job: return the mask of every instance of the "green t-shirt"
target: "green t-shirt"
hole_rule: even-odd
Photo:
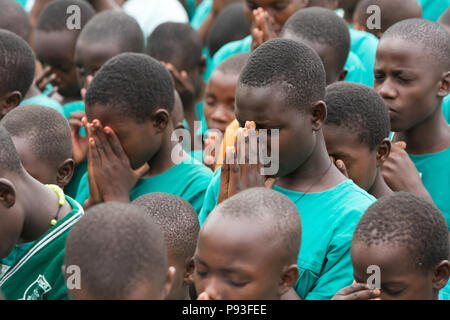
[[[50,228],[35,243],[3,276],[0,280],[0,289],[7,300],[58,300],[67,299],[67,292],[62,269],[66,238],[73,225],[80,219],[84,212],[82,207],[74,200],[66,196],[66,199],[73,208],[71,212],[69,213],[55,225]]]
[[[69,120],[70,115],[72,112],[81,111],[85,111],[85,105],[83,100],[78,100],[80,101],[75,101],[65,104],[63,107],[64,114],[67,120]]]
[[[379,42],[378,38],[371,34],[363,31],[357,30],[350,26],[349,29],[350,33],[351,45],[350,51],[357,55],[362,63],[366,70],[363,84],[373,88],[374,80],[374,67],[377,48]]]
[[[446,220],[450,231],[450,147],[445,150],[437,153],[420,155],[409,155],[421,175],[422,181],[427,190],[430,194],[436,206],[440,209]]]
[[[450,299],[450,281],[448,281],[445,287],[439,291],[439,300],[445,300],[449,301]]]
[[[350,248],[354,229],[366,209],[375,201],[373,197],[356,185],[350,180],[346,180],[333,188],[323,192],[305,194],[285,189],[275,186],[274,190],[278,191],[290,198],[296,205],[300,213],[302,224],[302,239],[298,263],[300,274],[295,287],[296,292],[302,299],[317,300],[328,300],[341,289],[351,284],[353,280],[353,270],[350,257]],[[220,168],[215,173],[210,185],[207,190],[202,210],[199,217],[201,226],[217,203],[220,185]]]
[[[52,99],[46,95],[42,94],[38,95],[22,101],[19,106],[25,105],[29,105],[31,104],[44,106],[49,107],[58,111],[62,114],[64,115],[64,112],[62,107],[56,100]]]
[[[181,197],[190,203],[198,214],[202,207],[206,190],[210,182],[212,175],[212,171],[201,163],[188,156],[188,159],[174,166],[168,170],[156,176],[140,179],[136,185],[130,193],[130,202],[142,195],[154,192],[162,192],[176,195]],[[82,204],[89,198],[89,187],[87,173],[81,179],[77,194],[76,200]]]
[[[447,121],[448,124],[450,124],[450,95],[449,95],[444,99],[442,108],[444,116]]]
[[[8,256],[0,260],[0,278],[4,275],[9,268],[13,265],[27,252],[29,248],[33,246],[35,242],[30,242],[26,243],[20,244],[15,244],[13,249]]]
[[[422,15],[423,18],[428,20],[437,21],[442,14],[450,5],[450,0],[418,0],[419,3],[422,7],[423,12]]]
[[[201,26],[209,13],[212,9],[213,1],[211,0],[203,0],[198,6],[195,11],[195,13],[191,20],[191,25],[194,29],[198,30]]]

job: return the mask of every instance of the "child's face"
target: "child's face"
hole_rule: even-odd
[[[325,124],[323,130],[327,148],[329,155],[334,157],[336,161],[339,159],[343,161],[347,169],[350,178],[359,186],[366,191],[370,190],[375,181],[377,173],[377,155],[376,150],[370,150],[368,145],[359,141],[357,134],[356,134],[345,127],[332,124]]]
[[[86,115],[89,122],[91,122],[96,119],[100,121],[103,127],[109,126],[113,130],[120,141],[121,145],[129,160],[133,170],[136,170],[149,161],[157,152],[162,142],[161,134],[158,134],[151,120],[146,120],[141,122],[131,117],[123,116],[111,111],[110,109],[99,105],[86,107]]]
[[[359,0],[339,0],[339,8],[348,9],[354,9]]]
[[[57,184],[57,168],[52,168],[49,164],[44,161],[37,159],[36,155],[32,151],[32,147],[27,139],[19,138],[15,137],[11,137],[18,153],[23,166],[28,173],[34,178],[44,184]]]
[[[375,65],[375,74],[374,89],[381,95],[389,109],[392,131],[397,132],[408,130],[425,121],[430,115],[434,113],[439,106],[439,99],[438,94],[440,87],[440,82],[442,75],[446,70],[442,70],[425,51],[420,45],[411,43],[407,41],[398,39],[382,38],[377,49]]]
[[[253,22],[254,18],[252,11],[261,8],[268,12],[268,13],[274,20],[276,24],[275,26],[275,31],[280,32],[283,26],[290,16],[294,14],[298,10],[306,6],[306,1],[298,0],[245,0],[244,11],[249,21]]]
[[[110,41],[92,44],[93,43],[82,42],[78,41],[76,46],[75,55],[75,62],[79,84],[80,87],[84,87],[86,82],[86,77],[90,75],[95,77],[95,73],[103,66],[103,64],[113,57],[121,53],[121,51],[118,45],[113,43]]]
[[[305,111],[310,106],[304,108],[297,106],[288,106],[286,102],[286,94],[284,88],[278,84],[265,87],[258,88],[243,86],[237,88],[236,97],[236,118],[239,122],[240,126],[244,127],[246,121],[254,121],[256,125],[256,129],[267,129],[267,149],[272,159],[275,156],[271,154],[271,134],[270,129],[279,129],[279,172],[274,176],[281,177],[290,174],[302,165],[312,153],[316,144],[316,140],[313,129],[312,113]]]
[[[64,31],[47,32],[41,31],[36,31],[34,37],[34,47],[38,60],[42,63],[44,67],[50,66],[57,78],[53,84],[58,86],[58,92],[65,97],[78,97],[80,94],[80,88],[78,84],[74,59],[75,44],[78,36],[78,32]]]
[[[204,109],[203,109],[208,129],[218,129],[224,133],[227,126],[235,119],[235,115],[234,111],[235,107],[235,93],[239,75],[224,74],[219,71],[215,71],[211,76],[206,86],[205,92]]]
[[[198,294],[206,292],[212,300],[246,300],[279,299],[278,285],[281,281],[282,267],[280,260],[280,244],[272,239],[268,240],[268,234],[272,235],[273,231],[268,229],[263,223],[249,224],[223,218],[216,218],[211,215],[211,220],[206,222],[200,232],[198,243],[194,259],[195,268],[194,275],[194,283]]]
[[[351,256],[354,272],[355,281],[361,283],[366,283],[369,277],[373,275],[373,271],[368,273],[367,268],[372,265],[376,265],[380,268],[381,290],[380,298],[388,300],[424,300],[433,299],[436,293],[432,283],[433,276],[432,272],[425,272],[413,266],[411,259],[406,249],[400,246],[394,246],[383,243],[369,246],[359,242],[355,242],[351,248]]]

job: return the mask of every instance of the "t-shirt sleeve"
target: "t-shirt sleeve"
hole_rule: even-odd
[[[209,214],[215,207],[217,203],[220,186],[220,181],[221,167],[215,171],[215,172],[213,177],[206,191],[206,192],[202,208],[199,215],[199,221],[201,227]]]

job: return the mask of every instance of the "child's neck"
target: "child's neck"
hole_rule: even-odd
[[[150,168],[149,173],[144,177],[146,178],[158,175],[166,171],[175,166],[174,162],[172,160],[172,152],[178,142],[176,141],[171,141],[170,136],[167,130],[164,137],[163,142],[159,150],[155,155],[148,163]]]
[[[37,85],[32,84],[30,88],[26,94],[23,100],[26,100],[36,96],[40,95],[41,93],[37,87],[35,86]]]
[[[406,131],[397,133],[393,141],[406,141],[406,151],[410,154],[427,154],[436,153],[447,149],[450,145],[450,128],[445,119],[442,112],[442,108],[439,108],[423,122]]]
[[[18,194],[22,196],[22,204],[25,218],[24,221],[23,230],[19,241],[22,243],[31,242],[36,240],[46,232],[51,226],[51,220],[54,219],[59,207],[57,194],[51,189],[45,186],[27,174],[18,188]],[[72,210],[70,204],[66,201],[64,205],[59,212],[57,220],[60,220]]]
[[[346,180],[346,178],[332,163],[330,167],[331,160],[328,155],[322,131],[321,130],[317,132],[317,141],[316,146],[312,153],[306,161],[292,173],[279,179],[277,185],[283,188],[299,192],[303,192],[314,193],[326,191]]]
[[[393,192],[386,183],[379,169],[378,168],[376,177],[374,183],[370,189],[367,192],[373,196],[377,199],[390,194],[393,193]]]

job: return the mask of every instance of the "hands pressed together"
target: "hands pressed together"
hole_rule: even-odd
[[[239,127],[234,147],[228,147],[224,159],[221,169],[221,179],[218,200],[218,204],[223,201],[246,189],[256,187],[262,187],[273,188],[277,180],[271,177],[262,175],[261,170],[261,163],[258,150],[259,142],[255,123],[252,121],[247,121],[244,128]]]
[[[84,206],[88,207],[101,202],[130,202],[129,194],[139,180],[150,169],[147,164],[136,170],[132,169],[128,158],[123,149],[117,136],[109,126],[104,127],[97,118],[90,124],[85,117],[81,120],[88,136],[88,175],[90,195]]]

